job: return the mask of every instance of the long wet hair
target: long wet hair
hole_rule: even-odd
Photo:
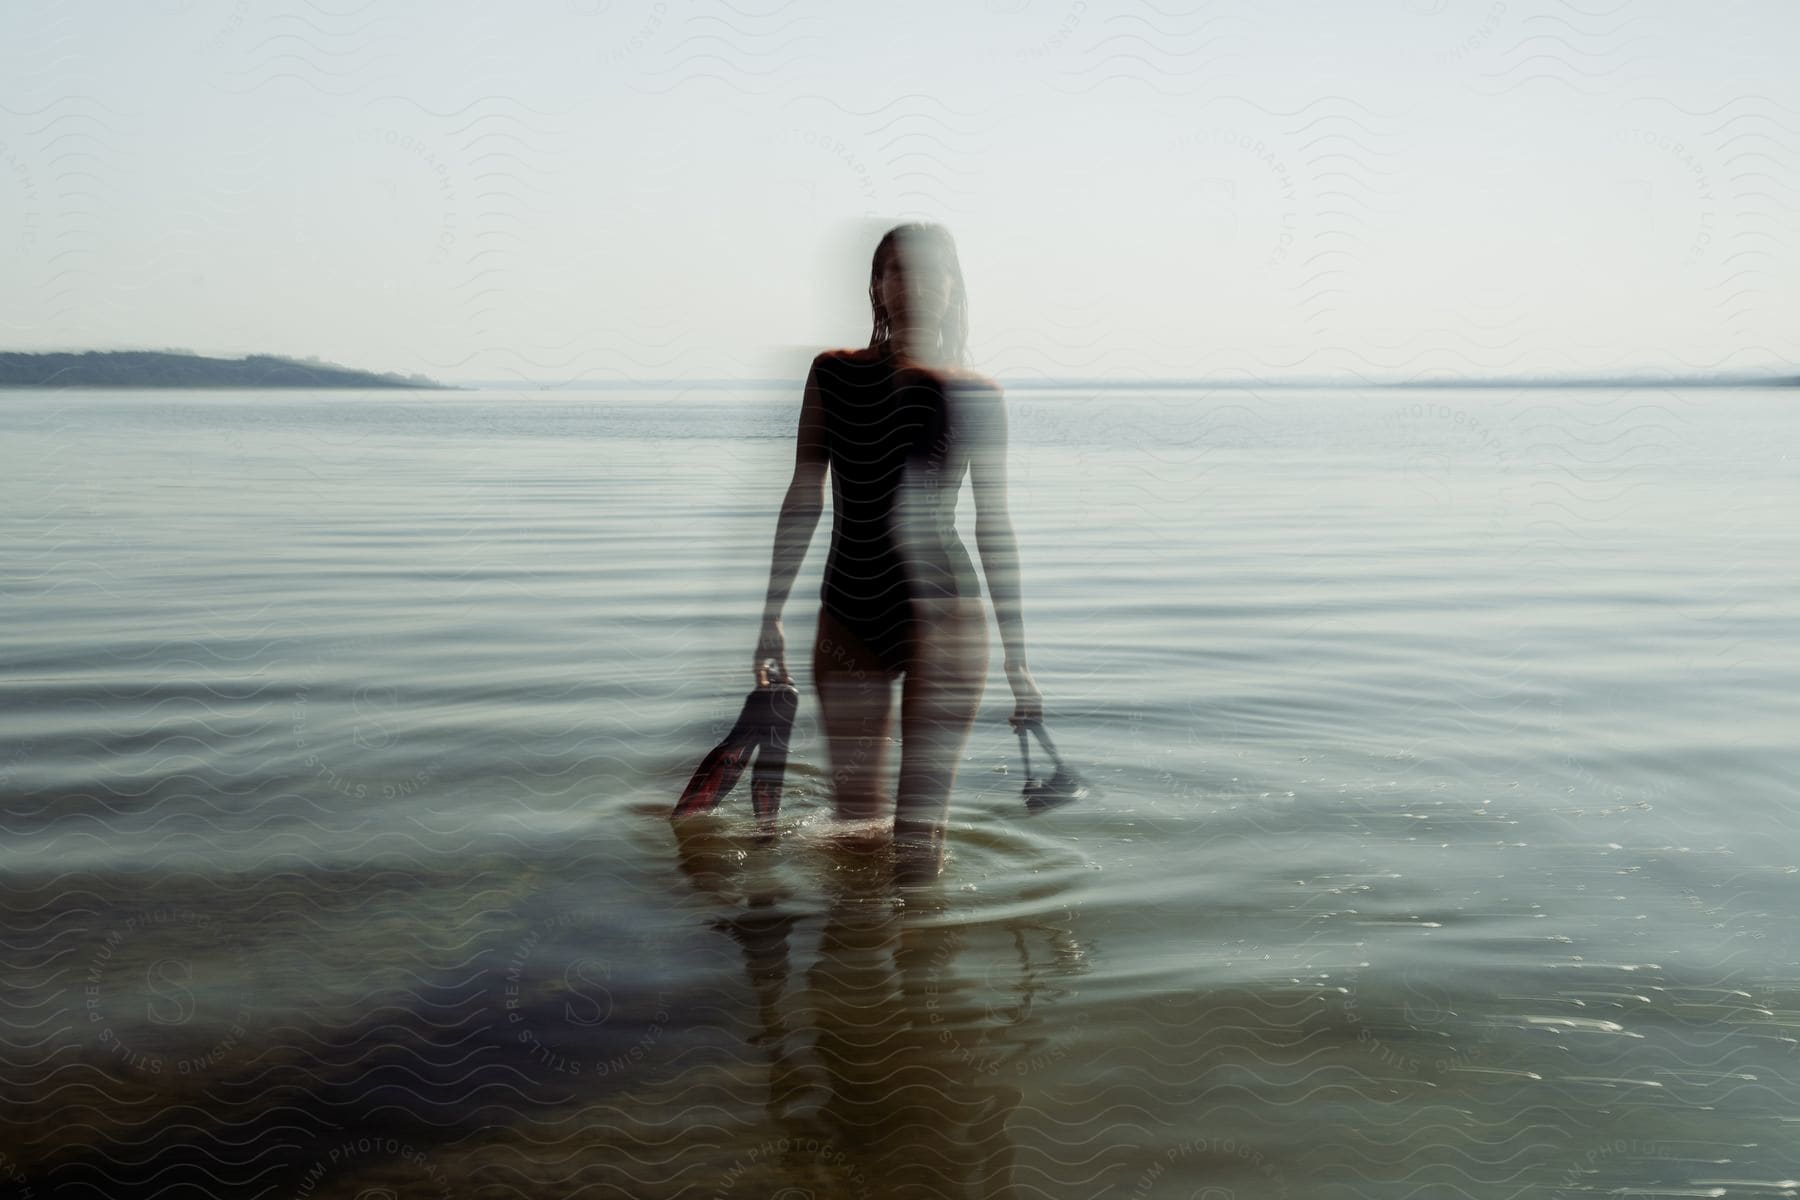
[[[880,280],[889,262],[898,254],[905,253],[910,261],[922,259],[944,266],[951,283],[947,305],[938,329],[938,345],[946,363],[967,367],[969,319],[967,294],[957,252],[951,235],[944,226],[929,222],[911,222],[891,228],[879,241],[873,256],[869,288],[873,324],[870,349],[888,349],[893,335],[889,314],[880,297]]]

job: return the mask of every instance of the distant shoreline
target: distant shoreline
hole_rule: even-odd
[[[57,388],[159,389],[178,388],[286,389],[303,388],[458,390],[423,376],[368,372],[311,359],[294,359],[270,355],[252,355],[239,359],[212,358],[181,352],[125,351],[34,353],[0,352],[0,388]]]
[[[92,351],[35,353],[0,352],[0,388],[151,390],[185,389],[301,389],[565,392],[608,390],[658,391],[769,390],[801,389],[802,378],[725,379],[721,378],[581,379],[558,382],[489,379],[448,384],[415,374],[376,373],[319,361],[258,354],[238,359],[213,358],[179,351]],[[1800,388],[1800,376],[1635,376],[1599,377],[1453,377],[1388,380],[1325,378],[1264,379],[1242,378],[1097,379],[1093,378],[997,378],[1006,391],[1245,390],[1426,390],[1495,389],[1538,390],[1654,388]]]

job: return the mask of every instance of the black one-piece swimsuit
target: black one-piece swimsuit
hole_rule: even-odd
[[[821,593],[822,605],[866,645],[889,674],[906,670],[917,625],[915,598],[979,597],[981,593],[972,562],[955,529],[955,511],[972,444],[987,425],[980,418],[999,395],[980,387],[944,386],[937,375],[896,366],[890,353],[882,352],[860,362],[832,354],[817,361],[832,485],[834,524]]]

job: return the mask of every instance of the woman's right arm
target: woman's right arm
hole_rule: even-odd
[[[774,545],[770,578],[754,667],[771,658],[778,662],[782,675],[786,675],[784,639],[779,619],[823,511],[825,478],[829,461],[819,378],[820,355],[814,359],[804,387],[793,476],[782,503]]]

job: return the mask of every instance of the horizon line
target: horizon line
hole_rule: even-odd
[[[1177,377],[1158,379],[993,376],[1007,390],[1141,389],[1160,390],[1179,388],[1218,389],[1397,389],[1631,387],[1800,387],[1800,375],[1761,375],[1663,376],[1648,375],[1503,377],[1499,376],[1393,379],[1318,377],[1274,378],[1235,378]],[[803,377],[703,377],[699,378],[581,379],[553,383],[524,380],[464,380],[444,385],[455,390],[661,390],[743,388],[792,388],[805,386]]]
[[[1687,375],[1657,368],[1581,374],[1483,375],[1418,375],[1402,378],[1380,378],[1355,373],[1282,377],[1253,376],[1241,373],[1194,377],[1132,378],[1031,375],[991,375],[1006,390],[1270,390],[1439,389],[1693,388],[1800,387],[1800,376],[1781,373],[1785,368],[1770,367]],[[712,390],[728,388],[783,390],[804,387],[805,375],[762,377],[667,377],[631,378],[580,376],[549,381],[518,378],[442,380],[418,373],[351,367],[316,357],[254,352],[230,359],[201,353],[186,348],[166,347],[158,349],[0,350],[0,358],[41,358],[139,356],[182,358],[214,365],[242,365],[265,359],[306,369],[388,379],[414,390],[521,390],[536,391],[589,390]],[[140,388],[239,386],[198,383],[184,385],[115,383],[102,385],[66,385],[133,389]],[[309,386],[354,389],[357,385],[320,382]],[[14,383],[8,387],[58,386]]]

